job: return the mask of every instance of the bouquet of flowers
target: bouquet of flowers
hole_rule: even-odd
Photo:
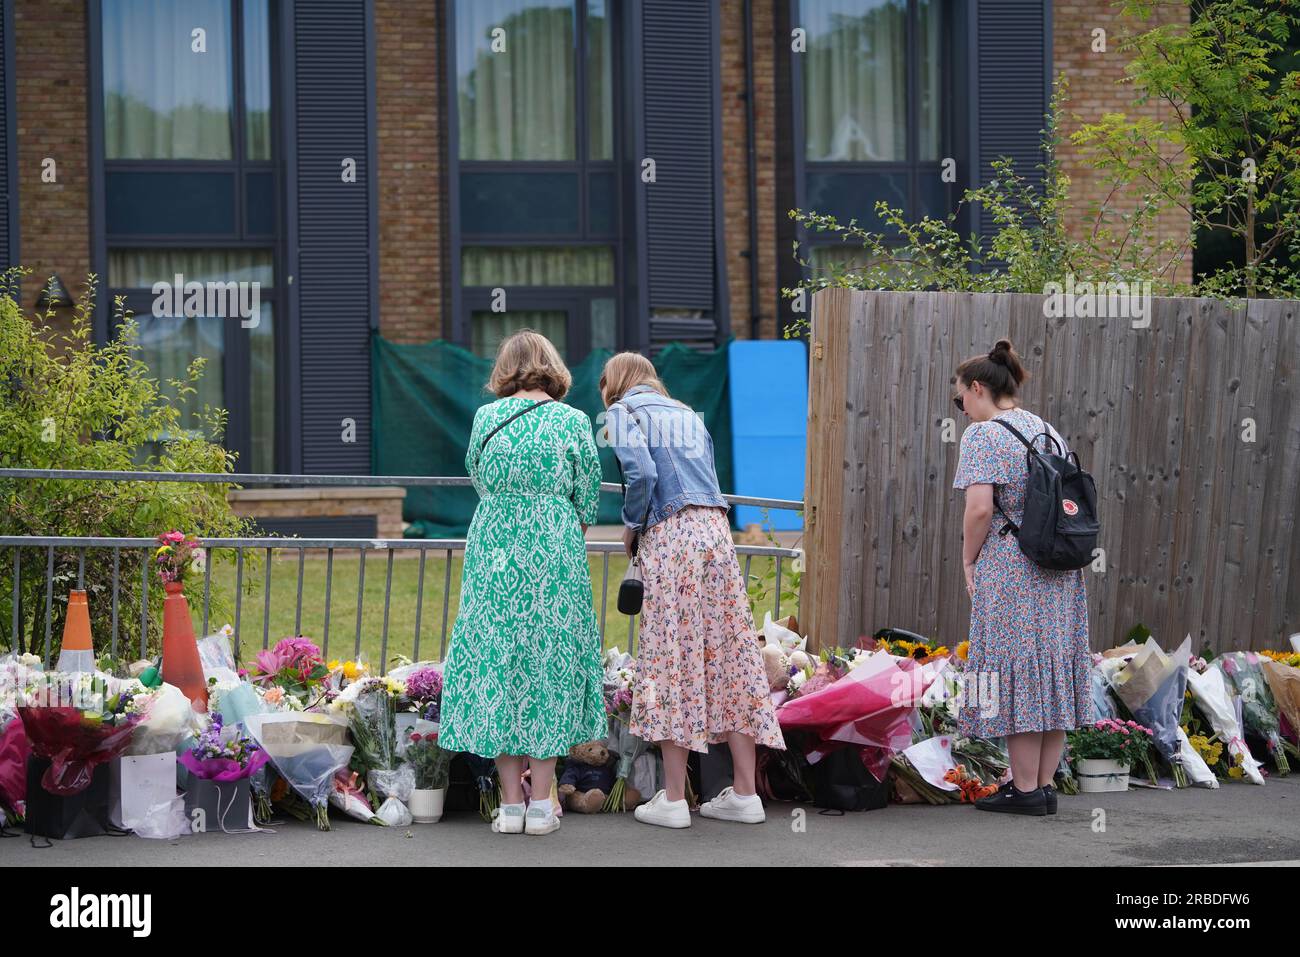
[[[613,657],[607,652],[603,691],[606,714],[612,724],[616,722],[625,725],[630,721],[631,710],[633,699],[633,685],[635,673],[635,662],[630,655],[620,655],[617,648],[612,648]]]
[[[620,721],[614,721],[610,737],[613,746],[610,750],[618,755],[616,778],[603,806],[604,812],[624,812],[628,810],[626,799],[627,780],[637,759],[648,750],[649,746],[647,742],[632,733],[628,725]]]
[[[1234,699],[1222,670],[1212,667],[1203,674],[1192,672],[1187,679],[1196,705],[1207,718],[1219,739],[1226,745],[1232,762],[1228,772],[1231,777],[1247,777],[1253,784],[1264,785],[1259,763],[1251,755],[1245,742]]]
[[[303,703],[308,710],[325,697],[325,682],[330,673],[317,646],[306,637],[283,638],[273,648],[260,650],[257,654],[252,680],[266,689],[276,688]]]
[[[354,748],[346,743],[348,725],[339,715],[308,713],[274,713],[250,715],[244,719],[250,735],[265,751],[278,774],[312,808],[319,830],[329,830],[328,805],[335,788],[334,780],[337,774],[348,767]]]
[[[83,792],[91,783],[95,767],[120,755],[130,743],[139,717],[121,709],[120,700],[110,707],[109,703],[127,683],[93,673],[69,675],[46,673],[35,676],[35,682],[22,690],[22,702],[17,709],[33,754],[51,762],[42,777],[42,785],[51,795],[70,796]]]
[[[473,777],[479,794],[479,813],[485,822],[491,822],[493,815],[500,804],[500,794],[497,769],[493,759],[466,752],[466,759]]]
[[[1263,739],[1280,775],[1289,775],[1290,769],[1280,731],[1279,713],[1262,666],[1263,658],[1252,652],[1229,652],[1215,658],[1211,666],[1222,671],[1226,681],[1239,695],[1242,705],[1242,715],[1245,728]]]
[[[345,715],[355,747],[353,762],[355,768],[365,773],[368,786],[383,802],[376,800],[378,817],[393,825],[409,823],[410,816],[405,804],[415,783],[409,767],[399,766],[396,727],[396,702],[407,694],[405,686],[389,677],[363,679],[345,689],[330,706]]]
[[[328,798],[328,802],[355,819],[365,822],[383,826],[385,822],[374,814],[367,796],[359,781],[359,773],[343,768],[336,772],[333,781],[333,788]]]
[[[220,713],[212,713],[210,722],[199,736],[194,746],[180,754],[178,761],[198,778],[206,780],[232,781],[248,778],[267,762],[269,756],[256,742],[237,725],[226,726]]]
[[[1111,678],[1111,687],[1117,698],[1128,710],[1132,718],[1152,732],[1155,747],[1172,769],[1176,786],[1185,788],[1189,782],[1183,763],[1182,744],[1179,734],[1184,695],[1189,681],[1190,634],[1173,654],[1166,655],[1153,638],[1148,638],[1135,654]]]
[[[410,711],[417,713],[422,721],[439,723],[443,680],[442,671],[432,666],[423,666],[411,672],[404,677],[405,697]]]
[[[175,582],[183,582],[191,572],[203,572],[206,560],[206,554],[198,539],[193,536],[174,530],[159,535],[153,561],[160,580],[165,584]]]
[[[130,755],[158,754],[175,751],[180,744],[196,730],[196,722],[200,717],[194,712],[189,700],[179,688],[168,684],[164,684],[155,689],[125,689],[108,702],[110,708],[136,717],[135,732],[124,753]]]
[[[1290,744],[1293,755],[1300,758],[1300,667],[1291,666],[1274,659],[1262,661],[1262,669],[1280,713],[1283,727],[1281,729],[1285,742]]]

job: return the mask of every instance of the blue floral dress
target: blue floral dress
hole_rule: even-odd
[[[970,642],[960,723],[963,733],[987,739],[1011,734],[1074,729],[1091,721],[1090,666],[1087,602],[1083,570],[1059,571],[1040,568],[1023,555],[1013,534],[999,535],[1006,519],[996,509],[976,563],[969,635]],[[995,421],[972,423],[963,434],[953,488],[964,489],[977,484],[994,484],[999,505],[1016,524],[1021,522],[1027,482],[1026,450],[1017,438]],[[1068,451],[1059,435],[1038,416],[1019,408],[998,414],[1030,440],[1047,431]]]

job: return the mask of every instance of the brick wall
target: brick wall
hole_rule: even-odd
[[[444,242],[447,232],[440,155],[444,122],[442,104],[442,52],[450,41],[444,37],[437,4],[414,4],[400,0],[375,0],[377,141],[378,147],[380,332],[386,337],[397,342],[424,342],[443,335]]]
[[[749,174],[746,135],[745,71],[744,0],[721,0],[721,93],[725,247],[732,333],[738,338],[752,338],[751,295],[751,272],[756,262],[759,276],[760,337],[774,337],[777,300],[776,256],[775,67],[772,35],[774,24],[773,0],[752,0],[754,67],[753,65],[758,238],[757,259],[745,256],[750,244]]]
[[[1156,118],[1167,116],[1168,107],[1155,101],[1140,107],[1133,105],[1133,87],[1121,84],[1127,59],[1117,46],[1121,35],[1138,25],[1121,17],[1109,4],[1098,0],[1058,0],[1054,5],[1053,66],[1056,77],[1065,74],[1069,83],[1069,99],[1065,105],[1061,133],[1064,141],[1058,153],[1062,170],[1071,180],[1070,199],[1078,214],[1073,220],[1075,230],[1086,230],[1094,218],[1086,211],[1105,201],[1113,186],[1106,174],[1092,171],[1086,166],[1080,149],[1069,144],[1069,136],[1084,123],[1096,121],[1107,112]],[[1192,228],[1189,214],[1176,209],[1163,214],[1156,224],[1158,239],[1185,239]],[[1186,22],[1186,9],[1157,4],[1154,16],[1161,22]],[[1193,274],[1190,251],[1178,264],[1173,279],[1189,283]],[[1093,52],[1093,29],[1105,29],[1107,52]],[[1112,206],[1132,208],[1136,198],[1120,197]]]
[[[21,264],[33,270],[24,287],[22,305],[30,314],[43,283],[56,272],[74,298],[82,292],[90,268],[88,195],[86,23],[85,0],[16,0],[14,14],[15,84],[16,88],[20,248]],[[56,182],[41,181],[45,159],[54,159]],[[60,308],[54,326],[66,329],[70,320],[70,309]]]

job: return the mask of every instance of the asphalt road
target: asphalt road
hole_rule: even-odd
[[[1020,865],[1123,866],[1262,863],[1300,866],[1300,772],[1290,778],[1271,778],[1264,788],[1231,782],[1216,790],[1153,791],[1136,788],[1125,793],[1062,797],[1058,816],[1032,819],[984,813],[967,806],[891,806],[883,810],[842,816],[822,815],[814,808],[770,804],[765,825],[743,826],[695,818],[692,828],[676,832],[637,824],[630,815],[566,816],[560,832],[542,838],[494,834],[474,815],[451,815],[438,824],[386,829],[337,818],[328,834],[293,820],[274,825],[274,833],[232,835],[212,833],[165,841],[109,836],[58,842],[50,849],[33,849],[26,836],[0,841],[0,866],[286,866],[330,864],[400,866],[534,864],[559,865],[836,865],[901,866]]]

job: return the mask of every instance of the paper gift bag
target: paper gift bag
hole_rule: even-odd
[[[191,782],[185,797],[185,807],[192,831],[196,833],[221,831],[226,832],[241,832],[255,829],[250,784],[248,777],[232,781],[216,781],[191,777]]]
[[[70,839],[104,834],[108,825],[109,766],[103,764],[97,765],[93,771],[90,785],[82,791],[70,796],[53,795],[45,790],[41,779],[50,766],[50,760],[31,755],[27,762],[26,830],[28,834],[53,839]]]
[[[169,803],[176,795],[177,763],[174,751],[155,754],[124,756],[110,763],[110,808],[109,819],[114,826],[126,829],[134,829],[153,807]]]

